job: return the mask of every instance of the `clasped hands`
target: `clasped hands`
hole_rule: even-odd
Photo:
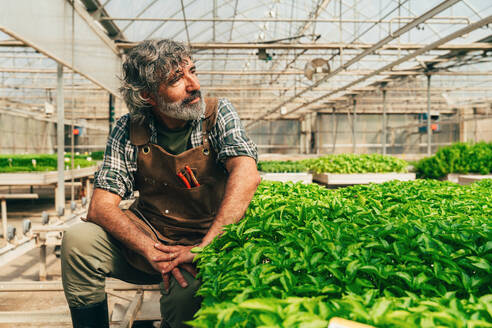
[[[184,246],[180,245],[170,246],[164,245],[160,243],[154,243],[154,249],[147,257],[152,266],[162,275],[165,290],[168,291],[170,284],[170,274],[172,274],[181,287],[184,288],[188,285],[179,268],[186,270],[195,278],[197,273],[192,264],[195,254],[191,253],[191,249],[196,246]]]

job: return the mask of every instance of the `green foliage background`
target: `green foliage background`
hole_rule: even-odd
[[[459,143],[440,148],[434,156],[428,157],[421,160],[415,164],[415,168],[418,178],[431,178],[438,179],[444,177],[450,173],[466,173],[489,174],[492,170],[492,143],[480,142],[475,144],[465,143]]]
[[[275,173],[288,173],[307,172],[308,170],[305,164],[301,162],[297,161],[259,161],[258,164],[258,170],[262,172]]]
[[[28,172],[39,171],[53,171],[57,170],[57,154],[38,154],[12,155],[6,154],[8,155],[0,155],[0,173]],[[74,155],[74,167],[88,167],[97,165],[97,160],[101,160],[103,152],[95,152],[88,154]],[[67,153],[64,157],[69,160],[64,162],[67,167],[71,168],[71,154]],[[36,166],[33,165],[33,160],[36,160]],[[87,159],[91,156],[91,160]]]
[[[304,172],[311,171],[317,173],[368,173],[407,172],[408,163],[405,161],[392,156],[385,156],[378,154],[336,154],[334,155],[328,155],[316,158],[297,161],[263,161],[258,163],[258,167],[259,171],[268,172]]]
[[[378,154],[340,154],[336,155],[329,155],[314,159],[303,160],[303,163],[312,171],[316,173],[377,173],[396,172],[400,173],[407,172],[408,163],[405,161],[392,156],[385,156]]]

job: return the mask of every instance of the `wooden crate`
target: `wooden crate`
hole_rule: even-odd
[[[272,181],[289,182],[295,182],[293,183],[300,182],[307,184],[312,183],[313,177],[313,175],[309,173],[305,172],[293,173],[272,173],[260,172],[260,177],[261,175],[262,180]]]
[[[354,185],[358,184],[381,183],[393,180],[408,181],[416,179],[416,173],[368,173],[346,174],[329,173],[313,174],[313,180],[320,183],[328,185]]]

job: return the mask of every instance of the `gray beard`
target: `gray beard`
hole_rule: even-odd
[[[158,110],[161,113],[167,116],[177,119],[187,121],[191,121],[199,119],[204,112],[204,103],[202,97],[200,97],[199,102],[192,104],[184,104],[180,101],[172,103],[167,103],[161,98],[159,99]]]

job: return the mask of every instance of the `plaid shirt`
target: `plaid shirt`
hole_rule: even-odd
[[[95,175],[94,187],[109,191],[118,195],[123,198],[132,197],[135,183],[134,175],[137,170],[137,147],[130,142],[129,131],[130,114],[126,114],[117,121],[109,136],[102,165]],[[256,146],[247,136],[234,107],[227,99],[220,99],[218,105],[218,111],[216,123],[209,134],[210,143],[218,155],[217,160],[222,163],[229,157],[242,156],[248,156],[254,158],[257,162],[257,151]],[[202,121],[205,117],[203,113],[201,118],[192,122],[191,145],[192,149],[202,145]],[[151,120],[149,126],[151,133],[150,142],[157,145],[157,132],[154,120]]]

